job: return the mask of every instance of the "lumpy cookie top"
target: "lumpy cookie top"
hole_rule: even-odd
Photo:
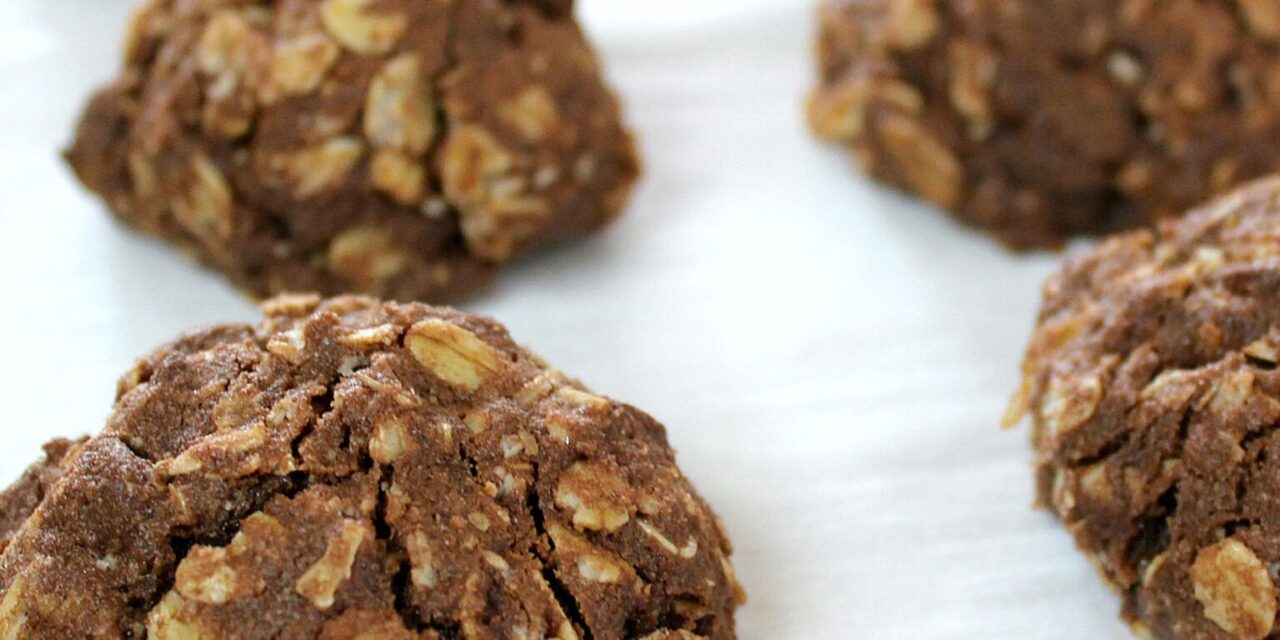
[[[1178,214],[1236,183],[1280,169],[1280,86],[1273,71],[1280,62],[1280,5],[1272,0],[823,0],[821,12],[820,84],[811,101],[811,120],[818,135],[852,148],[859,162],[878,178],[908,188],[1015,247],[1054,246],[1071,234],[1104,232]]]
[[[90,102],[67,158],[82,181],[104,199],[116,216],[137,229],[171,241],[228,274],[240,286],[257,295],[287,291],[362,292],[400,299],[444,300],[457,297],[481,285],[496,265],[539,243],[592,230],[612,219],[624,206],[639,169],[633,141],[620,122],[618,103],[602,80],[596,57],[571,16],[571,0],[142,0],[126,34],[125,71]]]
[[[89,637],[178,639],[646,638],[655,639],[734,638],[733,612],[742,596],[729,563],[730,545],[712,512],[677,469],[662,426],[638,410],[591,393],[518,347],[501,326],[489,320],[428,306],[383,304],[361,298],[318,299],[293,297],[266,302],[267,320],[258,326],[224,326],[189,335],[149,355],[121,380],[116,408],[102,433],[83,442],[50,444],[46,459],[0,498],[0,637],[8,639]]]
[[[62,460],[68,451],[75,443],[65,440],[55,440],[43,446],[45,455],[42,461],[28,469],[19,480],[0,494],[0,554],[6,549],[13,534],[42,500],[46,494],[60,476]]]
[[[1280,554],[1280,373],[1280,177],[1248,185],[1158,229],[1121,235],[1072,260],[1046,284],[1044,307],[1024,365],[1025,382],[1009,418],[1031,411],[1040,500],[1057,512],[1080,546],[1096,563],[1106,580],[1125,595],[1125,617],[1160,638],[1266,638],[1276,627]]]

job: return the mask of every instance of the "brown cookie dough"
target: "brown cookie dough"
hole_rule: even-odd
[[[76,443],[59,439],[44,445],[45,457],[38,463],[29,468],[12,486],[0,493],[0,554],[5,550],[13,534],[42,500],[48,491],[60,477],[62,460],[68,451]]]
[[[1039,501],[1055,511],[1102,574],[1124,597],[1123,615],[1136,626],[1158,638],[1258,640],[1280,631],[1276,619],[1280,556],[1280,386],[1280,177],[1245,186],[1175,221],[1165,221],[1157,232],[1139,231],[1119,236],[1072,260],[1047,283],[1039,324],[1025,360],[1023,386],[1010,409],[1010,423],[1028,411],[1032,417]]]
[[[811,125],[820,137],[851,148],[860,164],[874,177],[917,193],[1016,248],[1056,246],[1072,234],[1091,234],[1149,224],[1159,218],[1178,214],[1236,183],[1280,169],[1280,85],[1273,70],[1280,65],[1280,4],[1266,0],[822,0],[819,37],[820,83],[810,102]]]
[[[661,424],[632,407],[595,395],[516,345],[501,326],[491,320],[428,306],[384,304],[365,298],[291,298],[266,302],[267,320],[258,326],[224,326],[186,336],[143,359],[122,379],[114,412],[100,435],[78,443],[55,442],[44,461],[0,499],[0,533],[10,542],[0,555],[0,638],[11,640],[72,638],[228,639],[297,638],[388,640],[463,638],[734,638],[734,611],[742,596],[729,563],[730,545],[713,513],[679,472]]]
[[[484,284],[496,267],[538,244],[595,230],[621,212],[639,171],[633,140],[620,121],[619,104],[603,82],[595,54],[574,21],[570,0],[271,0],[229,3],[221,0],[142,0],[126,36],[125,71],[89,103],[67,158],[83,183],[100,195],[120,221],[172,243],[227,274],[241,288],[258,296],[285,291],[358,292],[405,300],[453,300]]]

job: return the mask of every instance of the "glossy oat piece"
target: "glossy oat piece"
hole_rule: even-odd
[[[288,291],[358,292],[405,300],[437,301],[458,298],[484,284],[497,267],[538,244],[593,231],[614,218],[626,204],[639,167],[632,139],[620,120],[618,101],[603,82],[596,57],[573,18],[568,0],[143,0],[126,34],[124,71],[90,101],[67,157],[82,182],[101,196],[118,219],[139,230],[166,240],[227,274],[235,283],[256,296]]]
[[[120,638],[189,639],[630,638],[734,638],[733,614],[742,596],[729,563],[730,546],[715,516],[678,470],[662,426],[637,409],[592,393],[517,346],[501,326],[490,320],[428,306],[385,304],[364,298],[293,298],[269,300],[262,325],[219,327],[185,336],[144,358],[121,381],[115,409],[102,433],[79,443],[54,443],[43,461],[0,500],[0,637],[11,639]]]
[[[1280,4],[1260,0],[822,0],[819,37],[820,83],[809,104],[812,127],[820,137],[849,148],[863,168],[876,178],[912,191],[1015,248],[1052,247],[1072,236],[1149,225],[1159,218],[1179,214],[1236,183],[1280,169],[1280,88],[1273,71],[1280,62]]]
[[[1040,502],[1058,515],[1106,581],[1123,595],[1125,619],[1157,638],[1257,640],[1275,632],[1280,560],[1280,374],[1280,177],[1245,186],[1153,231],[1139,231],[1116,237],[1069,261],[1045,286],[1045,302],[1023,367],[1024,381],[1010,412],[1010,422],[1030,413]]]

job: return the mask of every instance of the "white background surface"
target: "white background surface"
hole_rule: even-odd
[[[583,1],[582,13],[644,146],[648,174],[627,217],[601,236],[525,259],[468,309],[496,316],[550,361],[603,392],[640,406],[666,423],[683,467],[723,516],[738,547],[734,560],[751,600],[738,616],[742,638],[1126,638],[1113,597],[1049,515],[1031,510],[1031,476],[1026,434],[997,428],[1038,303],[1038,285],[1059,260],[1056,256],[1013,257],[924,207],[856,178],[843,154],[818,146],[805,132],[801,105],[811,81],[812,8],[808,0]],[[127,0],[0,0],[0,357],[0,483],[15,478],[49,437],[97,431],[109,409],[116,377],[138,356],[187,329],[217,322],[255,320],[255,309],[220,278],[109,222],[99,203],[80,190],[57,156],[89,91],[115,72]]]

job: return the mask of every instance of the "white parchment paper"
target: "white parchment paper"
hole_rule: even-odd
[[[683,467],[723,516],[737,545],[735,564],[751,598],[738,617],[741,637],[751,639],[899,638],[1127,638],[1115,615],[1119,604],[1049,515],[1031,510],[1031,475],[1025,434],[997,428],[1037,306],[1039,284],[1060,259],[1053,255],[1015,257],[912,200],[880,189],[855,175],[844,155],[817,145],[804,129],[802,101],[811,83],[812,8],[807,0],[582,0],[581,12],[627,105],[647,158],[647,176],[628,215],[605,234],[523,259],[467,309],[496,316],[550,361],[601,391],[644,408],[666,423]],[[254,320],[255,308],[218,277],[111,223],[98,203],[79,189],[57,156],[88,93],[116,71],[126,0],[0,0],[0,407],[0,482],[15,478],[50,436],[97,431],[109,409],[116,378],[140,355],[187,329],[218,322]]]

